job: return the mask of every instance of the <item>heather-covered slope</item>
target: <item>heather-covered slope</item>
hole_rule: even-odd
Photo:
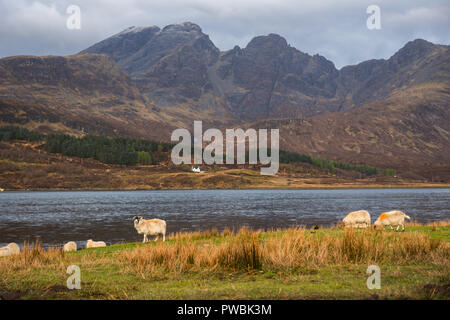
[[[90,132],[109,135],[145,136],[149,138],[166,139],[166,134],[161,130],[171,128],[155,110],[155,106],[148,102],[125,73],[110,59],[106,55],[86,54],[63,57],[50,56],[46,57],[23,56],[11,57],[0,59],[0,120],[4,123],[15,123],[38,129],[43,132],[60,131],[73,133]],[[159,130],[148,130],[152,128]]]

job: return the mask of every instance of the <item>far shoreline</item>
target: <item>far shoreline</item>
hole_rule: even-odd
[[[121,189],[113,188],[54,188],[50,189],[42,188],[20,189],[6,189],[2,192],[58,192],[65,191],[69,192],[78,191],[113,191],[117,192],[122,191],[184,191],[207,190],[350,190],[365,189],[363,190],[372,189],[376,190],[379,189],[450,189],[450,184],[423,184],[425,185],[417,184],[410,185],[363,185],[341,186],[335,185],[307,187],[280,187],[268,186],[267,188],[263,187],[245,188],[147,188],[119,188]]]

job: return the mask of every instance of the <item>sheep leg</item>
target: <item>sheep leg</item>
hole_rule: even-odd
[[[390,226],[391,230],[394,230],[391,224]]]
[[[396,231],[398,231],[400,226],[399,224],[396,229]]]
[[[402,226],[402,232],[404,232],[405,228],[403,223]]]
[[[159,236],[160,235],[156,235],[156,237],[154,241],[156,242],[158,240]]]
[[[165,240],[165,234],[163,234],[163,243]]]
[[[147,241],[147,236],[148,235],[144,234],[143,243],[146,243]]]

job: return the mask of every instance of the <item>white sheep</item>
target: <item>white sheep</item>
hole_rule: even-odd
[[[64,244],[63,249],[64,252],[77,251],[77,244],[73,241],[71,241]]]
[[[134,226],[136,230],[137,230],[138,234],[144,234],[143,243],[148,242],[147,236],[156,236],[156,239],[153,241],[158,241],[159,235],[163,235],[163,241],[165,241],[166,227],[166,221],[159,219],[152,219],[146,220],[141,216],[133,216]]]
[[[409,220],[412,219],[404,213],[400,211],[396,210],[392,210],[394,211],[385,212],[380,215],[379,218],[375,221],[374,226],[377,229],[382,229],[386,226],[390,226],[392,231],[393,230],[393,226],[397,226],[396,231],[398,231],[399,227],[402,226],[402,231],[406,230],[405,229],[404,224],[405,218]]]
[[[3,247],[1,247],[0,250],[0,257],[8,256],[11,255],[11,251],[9,247],[7,246]]]
[[[15,243],[9,243],[8,246],[10,249],[13,255],[19,254],[20,253],[20,249],[19,245],[18,245]]]
[[[366,228],[370,226],[371,222],[371,218],[369,212],[365,210],[361,210],[357,211],[351,212],[343,219],[343,223],[344,227],[362,228]]]
[[[6,256],[15,255],[20,253],[20,247],[15,243],[9,243],[7,246],[0,248],[0,256]]]
[[[106,243],[102,241],[93,241],[92,239],[88,239],[90,240],[87,240],[86,245],[86,249],[91,248],[102,247],[106,247]]]

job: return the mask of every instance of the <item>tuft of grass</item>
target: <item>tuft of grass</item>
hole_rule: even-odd
[[[260,246],[256,235],[245,231],[240,233],[236,238],[222,246],[221,246],[216,254],[217,264],[223,268],[227,268],[235,270],[258,270],[262,269],[263,261],[263,252]]]

